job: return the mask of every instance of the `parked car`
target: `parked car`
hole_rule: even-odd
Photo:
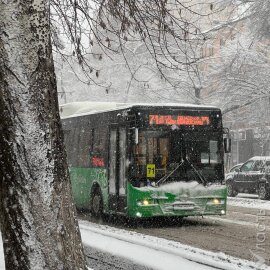
[[[227,187],[228,192],[228,196],[235,196],[239,193],[245,193],[258,194],[260,199],[270,199],[270,156],[257,156],[250,159],[241,165],[238,168],[234,168],[234,172],[227,174],[225,179]]]

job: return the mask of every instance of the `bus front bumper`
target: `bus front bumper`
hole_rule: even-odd
[[[214,197],[216,198],[208,198],[200,199],[196,198],[196,202],[192,201],[181,201],[167,202],[148,200],[138,201],[136,206],[130,214],[134,217],[143,217],[166,216],[184,216],[182,217],[191,216],[218,215],[226,215],[226,202],[224,198],[220,198]]]
[[[150,187],[149,189],[145,188],[142,189],[129,186],[128,203],[128,216],[133,217],[141,217],[168,216],[184,216],[182,217],[191,216],[218,215],[226,215],[227,191],[226,186],[220,186],[208,188],[201,188],[198,190],[184,190],[162,191]]]

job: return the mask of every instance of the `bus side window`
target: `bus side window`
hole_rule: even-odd
[[[137,145],[134,145],[134,155],[136,167],[136,177],[141,178],[145,178],[146,173],[147,157],[147,143],[144,133],[139,133],[139,141]]]
[[[70,142],[71,146],[70,159],[71,166],[76,167],[80,166],[79,165],[79,158],[80,140],[80,128],[76,127],[72,132],[71,140]]]
[[[91,166],[94,167],[105,167],[106,163],[107,151],[107,145],[106,141],[107,131],[105,128],[96,128],[97,129],[94,129],[92,135],[93,133],[92,139],[93,137],[93,144],[91,154]]]
[[[139,135],[139,142],[136,146],[135,144],[135,159],[137,164],[141,166],[145,166],[146,164],[146,150],[147,148],[146,143],[146,139],[141,132]]]
[[[79,153],[78,157],[79,167],[89,167],[90,165],[90,160],[89,151],[90,143],[91,129],[88,127],[90,126],[86,126],[82,128],[80,132],[79,147]]]

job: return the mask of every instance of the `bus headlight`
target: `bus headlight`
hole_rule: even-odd
[[[149,201],[147,200],[143,200],[142,203],[144,206],[148,206],[149,205]]]
[[[153,201],[148,199],[144,199],[144,200],[137,201],[137,205],[140,206],[148,206],[153,204],[154,202]]]
[[[215,199],[210,199],[207,203],[207,205],[223,205],[224,204],[224,200],[223,199],[213,198]]]

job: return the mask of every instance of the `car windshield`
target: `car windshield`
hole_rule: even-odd
[[[243,163],[239,164],[231,168],[230,172],[234,172],[242,166],[242,164]]]
[[[172,131],[146,130],[139,132],[139,140],[138,144],[134,146],[133,151],[134,163],[135,163],[133,175],[135,180],[143,181],[150,180],[156,183],[163,183],[169,181],[197,181],[201,183],[208,181],[214,182],[220,179],[220,174],[222,170],[221,143],[215,134],[202,134],[198,132],[184,132],[177,130]]]

